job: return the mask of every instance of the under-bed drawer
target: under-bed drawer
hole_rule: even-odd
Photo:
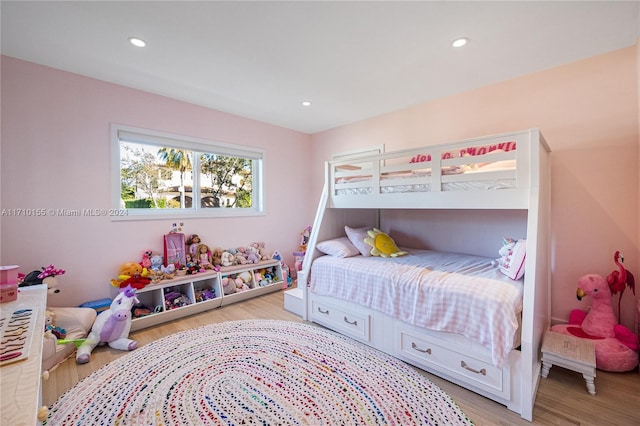
[[[366,313],[357,313],[349,312],[334,305],[314,300],[312,303],[311,320],[324,325],[339,332],[363,341],[370,342],[370,315]]]
[[[510,391],[502,369],[496,367],[491,364],[442,345],[447,343],[426,335],[421,335],[407,328],[399,327],[397,338],[397,356],[405,359],[419,366],[423,365],[427,368],[432,368],[454,378],[458,378],[469,384],[494,394],[507,398]]]

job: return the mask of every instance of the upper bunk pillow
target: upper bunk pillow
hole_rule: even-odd
[[[351,243],[347,237],[342,237],[334,239],[323,241],[317,244],[316,248],[323,253],[334,257],[343,258],[355,256],[360,254],[359,250]]]
[[[365,239],[370,236],[366,232],[374,228],[371,227],[352,228],[348,226],[345,226],[345,232],[347,236],[351,243],[355,246],[362,256],[366,257],[371,256],[371,247],[365,243]]]

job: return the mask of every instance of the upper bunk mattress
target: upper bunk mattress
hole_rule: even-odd
[[[442,176],[461,175],[466,176],[452,181],[443,181],[441,185],[441,191],[462,191],[507,189],[516,187],[515,170],[515,161],[498,161],[500,162],[487,163],[478,168],[464,167],[442,167]],[[432,192],[431,184],[423,180],[431,176],[431,169],[418,169],[414,171],[387,173],[380,176],[380,193]],[[336,195],[347,195],[370,194],[372,190],[370,184],[363,186],[358,184],[362,182],[368,183],[372,181],[370,175],[358,175],[354,176],[336,178]],[[500,172],[513,172],[513,176],[506,178],[489,179],[480,177],[484,174],[490,174]],[[417,180],[423,181],[417,184],[412,182]]]
[[[312,265],[310,289],[315,294],[334,297],[374,309],[413,325],[429,329],[460,334],[491,350],[493,364],[501,368],[513,346],[519,324],[519,317],[522,311],[523,280],[512,281],[491,264],[491,259],[481,257],[416,249],[404,249],[409,255],[396,258],[367,257],[359,256],[344,258],[325,256],[315,259]]]

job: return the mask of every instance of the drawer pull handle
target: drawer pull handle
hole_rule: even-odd
[[[413,349],[417,351],[431,355],[431,348],[425,349],[427,350],[419,349],[415,342],[412,342],[412,349]]]
[[[344,320],[344,322],[348,323],[348,324],[356,326],[358,325],[357,320],[352,321],[354,322],[349,321],[347,317],[345,315]]]
[[[319,313],[327,315],[329,314],[329,310],[323,311],[319,306],[317,309]]]
[[[484,376],[486,376],[486,369],[476,370],[470,367],[463,361],[461,361],[461,367],[462,367],[472,372],[477,374],[481,374]]]

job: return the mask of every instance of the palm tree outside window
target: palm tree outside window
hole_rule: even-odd
[[[197,139],[117,125],[112,125],[112,186],[111,205],[125,210],[127,214],[117,219],[199,216],[211,217],[220,216],[242,216],[263,214],[262,175],[263,151],[255,148]]]

